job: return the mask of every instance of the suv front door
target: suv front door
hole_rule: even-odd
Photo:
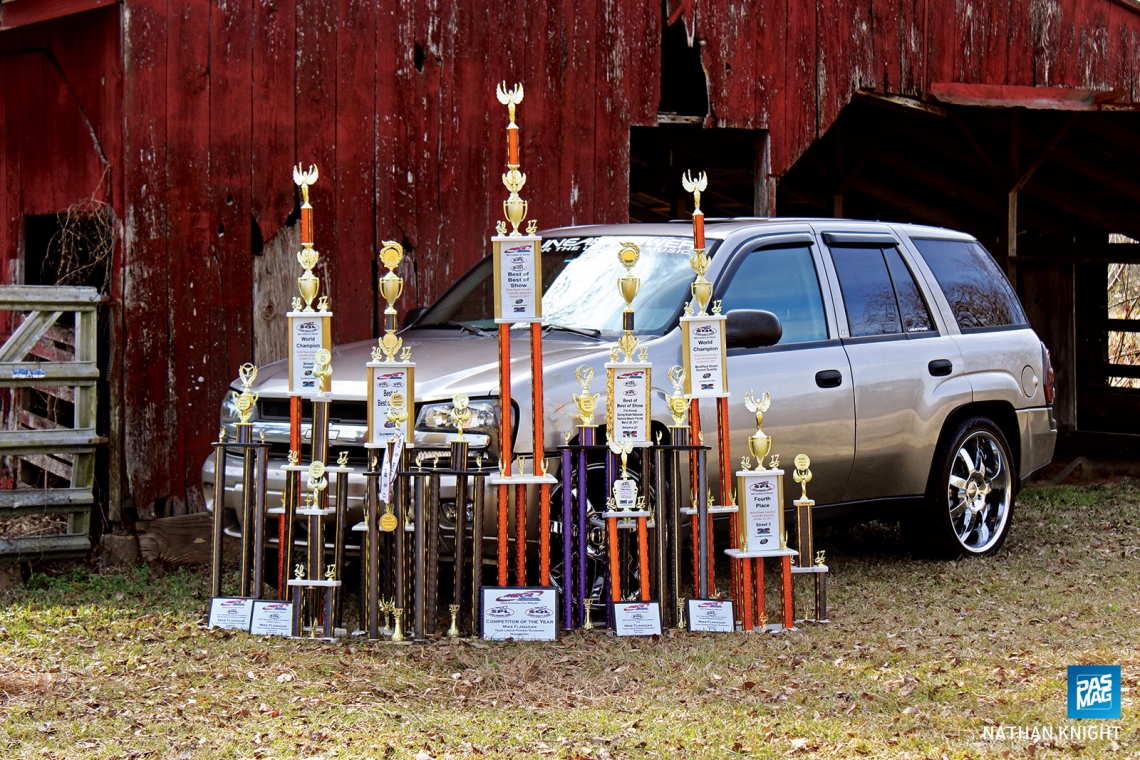
[[[813,478],[807,493],[819,504],[837,503],[842,498],[851,469],[855,442],[854,396],[848,359],[836,334],[834,313],[826,309],[825,286],[819,275],[823,260],[811,234],[769,236],[740,247],[717,282],[716,292],[725,313],[735,309],[762,309],[775,313],[781,320],[784,335],[775,346],[754,349],[734,348],[728,350],[728,372],[731,397],[730,411],[731,451],[738,456],[748,454],[747,438],[755,429],[755,418],[743,405],[744,394],[753,390],[757,397],[768,391],[772,400],[770,410],[764,416],[764,430],[773,437],[772,453],[780,454],[784,469],[789,471],[792,457],[803,452],[810,456]],[[799,495],[797,488],[785,488],[788,504]],[[734,473],[738,468],[738,460],[732,466]]]
[[[824,232],[840,298],[836,298],[840,334],[851,368],[856,420],[854,463],[843,501],[922,495],[926,489],[930,465],[943,423],[950,410],[971,401],[971,393],[958,347],[935,320],[894,235],[883,234]]]

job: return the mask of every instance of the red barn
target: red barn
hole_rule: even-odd
[[[374,335],[378,320],[375,255],[380,240],[400,239],[413,254],[404,306],[426,303],[483,254],[499,210],[505,113],[494,97],[494,83],[522,81],[527,93],[520,111],[531,214],[542,226],[666,218],[685,212],[678,176],[687,168],[709,171],[708,214],[809,214],[917,220],[962,228],[979,235],[1007,268],[1058,364],[1058,415],[1066,431],[1121,431],[1140,418],[1140,392],[1126,387],[1140,368],[1112,361],[1110,337],[1140,331],[1126,320],[1108,318],[1105,290],[1108,265],[1140,261],[1136,247],[1109,244],[1110,233],[1140,238],[1140,3],[1135,0],[764,0],[506,0],[502,2],[355,0],[3,0],[0,7],[0,268],[5,282],[51,282],[42,261],[61,212],[109,208],[116,236],[108,277],[107,429],[110,439],[109,516],[178,514],[201,505],[197,474],[217,428],[218,401],[240,363],[280,357],[283,315],[296,273],[292,165],[317,163],[322,177],[312,190],[325,283],[336,311],[335,341]]]

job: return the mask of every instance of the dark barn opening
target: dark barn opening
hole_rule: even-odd
[[[704,171],[716,180],[701,197],[702,211],[709,217],[754,216],[757,208],[757,177],[764,175],[758,169],[766,132],[759,130],[727,129],[706,129],[698,124],[664,124],[656,127],[632,127],[630,137],[630,221],[639,222],[664,221],[686,217],[692,212],[692,197],[684,191],[681,178],[686,170],[694,174]]]

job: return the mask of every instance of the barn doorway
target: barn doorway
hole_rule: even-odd
[[[710,186],[702,196],[701,205],[706,217],[734,217],[762,215],[766,205],[763,195],[765,173],[763,165],[766,148],[767,131],[717,128],[707,129],[699,124],[663,124],[656,127],[632,127],[630,138],[630,222],[657,222],[688,217],[692,210],[692,197],[682,188],[681,177],[685,171],[707,172]]]

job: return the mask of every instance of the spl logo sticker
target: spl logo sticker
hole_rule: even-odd
[[[1086,665],[1084,666],[1068,666],[1068,708],[1067,715],[1069,719],[1121,719],[1121,667],[1117,665]]]

